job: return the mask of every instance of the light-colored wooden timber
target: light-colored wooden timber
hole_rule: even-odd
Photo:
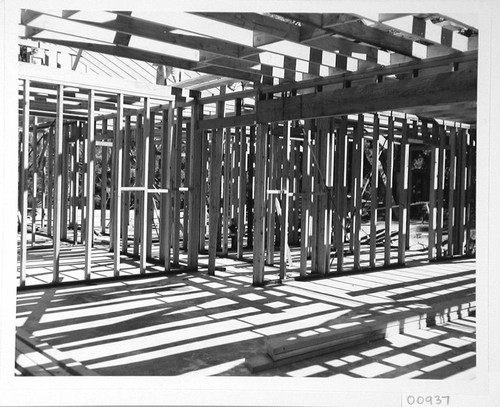
[[[266,223],[266,265],[270,266],[274,264],[275,227],[275,201],[273,196],[267,195],[265,199],[267,200]],[[275,169],[276,164],[277,146],[276,136],[274,132],[275,128],[272,124],[270,135],[268,142],[268,147],[269,151],[268,155],[268,159],[266,167],[267,170],[266,175],[267,180],[266,183],[271,190],[277,190],[276,184]]]
[[[311,171],[312,165],[311,145],[312,139],[312,128],[313,124],[311,120],[306,120],[304,128],[305,132],[304,141],[302,147],[303,154],[302,163],[302,189],[301,191],[303,195],[302,200],[301,236],[300,275],[304,278],[307,274],[307,261],[310,249],[311,212],[312,198],[312,175]]]
[[[143,134],[144,130],[143,123],[143,114],[138,114],[136,118],[136,127],[134,132],[134,136],[136,145],[136,160],[135,167],[136,169],[135,186],[145,187],[142,182],[144,169],[144,162],[137,157],[143,157],[144,153],[144,139]],[[143,207],[143,194],[135,191],[134,196],[134,235],[133,252],[134,256],[138,256],[140,247],[141,237],[141,223]]]
[[[327,249],[328,242],[331,236],[330,228],[327,224],[328,196],[322,195],[315,195],[316,204],[314,207],[313,217],[314,221],[313,226],[313,250],[314,256],[312,259],[312,272],[324,275],[329,271],[329,253]],[[315,141],[315,150],[313,153],[313,159],[315,163],[314,180],[315,192],[324,192],[329,193],[325,178],[328,153],[328,137],[330,133],[330,119],[320,119],[318,122],[317,137]]]
[[[343,116],[336,136],[337,146],[337,151],[335,156],[336,160],[336,179],[335,206],[333,215],[334,221],[335,246],[336,250],[337,266],[337,272],[340,273],[344,270],[344,244],[346,224],[347,194],[347,161],[348,145],[347,122],[347,117]]]
[[[47,83],[64,85],[72,87],[77,87],[85,89],[96,89],[114,94],[118,92],[131,96],[145,96],[165,100],[173,100],[173,96],[171,96],[169,87],[142,82],[131,81],[119,78],[106,77],[89,74],[83,74],[77,71],[65,70],[32,64],[28,64],[20,62],[18,66],[18,74],[20,78]]]
[[[126,187],[130,186],[130,156],[131,134],[131,116],[125,116],[125,120],[123,142],[123,180],[122,185]],[[122,192],[121,226],[122,244],[121,253],[126,254],[128,253],[128,231],[130,212],[130,193],[126,191]]]
[[[21,199],[21,205],[19,209],[21,217],[20,222],[20,286],[24,287],[26,283],[27,257],[27,223],[28,219],[27,215],[28,211],[28,184],[27,182],[29,166],[29,137],[30,117],[29,113],[30,109],[30,101],[29,97],[30,89],[30,80],[23,80],[23,91],[24,95],[23,100],[23,126],[21,136],[21,146],[22,150],[21,161],[20,187]]]
[[[182,242],[182,250],[186,251],[188,247],[187,242],[189,238],[189,232],[188,228],[190,212],[189,211],[190,200],[190,196],[188,192],[183,192],[184,207],[183,211],[182,234],[183,235]],[[189,135],[191,131],[191,123],[187,121],[186,126],[184,140],[185,138],[185,163],[184,168],[186,169],[190,166],[189,160],[191,156],[190,152],[191,148],[191,143],[192,141]],[[190,172],[185,169],[184,174],[184,185],[190,185]]]
[[[280,197],[281,203],[281,210],[279,215],[280,223],[280,278],[285,279],[288,263],[291,267],[290,249],[288,243],[289,223],[289,218],[288,214],[289,210],[289,198],[288,194],[290,187],[290,180],[289,176],[290,166],[291,142],[290,137],[291,130],[290,127],[291,123],[287,122],[284,126],[283,145],[282,172],[281,179],[281,189],[283,192]]]
[[[70,129],[68,124],[65,123],[63,133],[63,144],[62,167],[62,196],[63,196],[61,212],[61,239],[66,240],[68,239],[68,199],[68,162],[69,148],[68,141],[70,134]]]
[[[247,191],[247,248],[253,248],[254,224],[254,193],[255,165],[256,132],[256,126],[251,126],[249,130],[248,153],[249,151],[247,165],[248,170]]]
[[[90,280],[92,271],[92,255],[94,228],[94,210],[95,166],[95,134],[94,117],[95,113],[93,108],[93,104],[95,99],[95,91],[91,88],[88,95],[89,110],[88,113],[87,140],[87,168],[86,172],[87,184],[86,220],[85,259],[85,267],[84,272],[86,280]]]
[[[267,156],[268,126],[265,124],[258,124],[256,131],[255,165],[254,210],[254,223],[253,246],[253,284],[258,286],[264,284],[265,250],[265,226],[266,204],[267,199],[266,194],[266,176]]]
[[[37,188],[38,172],[37,157],[38,153],[37,132],[37,118],[35,117],[34,119],[32,137],[31,136],[32,164],[32,188],[31,195],[32,199],[31,206],[32,209],[31,214],[31,224],[32,228],[31,239],[31,247],[35,246],[36,236],[37,207],[38,205],[38,193]]]
[[[465,129],[460,128],[459,135],[459,146],[458,152],[459,154],[458,161],[459,174],[457,178],[459,198],[457,213],[457,254],[461,255],[465,255],[465,247],[464,242],[466,227],[466,199],[467,165],[466,159],[467,157],[467,134]]]
[[[104,234],[106,233],[106,208],[107,196],[108,174],[107,170],[108,156],[108,147],[103,146],[101,152],[102,150],[101,181],[101,233]],[[103,135],[107,134],[107,124],[108,120],[104,119],[102,122],[101,129]]]
[[[364,141],[363,137],[364,129],[364,116],[359,113],[355,135],[355,139],[353,149],[353,170],[354,174],[353,181],[353,192],[354,210],[352,216],[352,234],[351,239],[354,243],[354,269],[359,270],[361,266],[360,251],[360,235],[362,216],[362,202],[363,180],[364,154]]]
[[[470,130],[467,134],[467,147],[466,164],[467,168],[466,185],[465,220],[466,218],[466,248],[465,255],[472,255],[475,250],[475,236],[473,240],[472,232],[476,226],[473,212],[474,206],[475,192],[476,188],[473,179],[475,179],[475,170],[476,166],[475,161],[475,134]]]
[[[208,172],[209,150],[208,131],[201,131],[199,137],[200,137],[201,151],[201,162],[200,166],[201,176],[200,193],[199,197],[200,201],[200,213],[199,226],[200,230],[199,237],[199,251],[206,251],[207,219],[207,199],[206,201],[208,182]],[[201,116],[202,114],[202,108],[199,109]]]
[[[116,216],[116,174],[115,167],[117,159],[116,155],[117,153],[117,116],[115,115],[112,119],[112,131],[109,135],[112,137],[110,143],[111,143],[110,150],[110,161],[109,165],[110,171],[110,190],[109,194],[110,198],[109,223],[109,251],[114,253],[115,249],[115,244],[116,240],[114,234],[115,230],[115,226],[114,226],[117,221]],[[96,124],[97,127],[97,121]]]
[[[80,203],[81,215],[81,242],[83,245],[86,241],[86,230],[87,226],[86,217],[87,195],[87,184],[88,182],[86,174],[87,167],[88,147],[87,131],[88,123],[84,123],[83,128],[82,134],[84,135],[82,142],[81,167],[81,174],[80,172],[81,179],[82,191]]]
[[[290,199],[289,217],[288,221],[289,225],[289,239],[290,245],[299,246],[299,212],[298,214],[299,197],[295,194],[298,194],[299,178],[300,176],[298,171],[299,155],[298,142],[290,138],[291,146],[289,172],[290,191],[293,194]]]
[[[192,147],[190,153],[190,180],[191,184],[190,197],[190,211],[191,215],[189,219],[188,261],[188,267],[198,267],[198,256],[201,236],[200,229],[200,223],[202,208],[202,199],[205,200],[205,197],[200,194],[203,172],[201,167],[205,165],[203,159],[203,142],[204,136],[203,132],[198,129],[198,122],[203,116],[203,108],[196,102],[191,108],[191,131],[189,135]]]
[[[348,82],[352,83],[372,78],[374,83],[376,78],[417,72],[421,70],[444,66],[448,67],[452,64],[459,65],[473,63],[477,60],[477,51],[466,52],[431,58],[424,60],[399,63],[368,69],[358,72],[336,74],[321,78],[305,80],[295,83],[290,83],[265,87],[261,87],[260,92],[267,94],[276,94],[288,91],[312,88]]]
[[[209,209],[209,260],[208,275],[215,275],[216,255],[219,238],[218,227],[219,227],[221,206],[221,188],[222,166],[222,143],[223,133],[222,129],[215,129],[212,133],[210,157],[210,186]],[[218,108],[223,110],[223,107]]]
[[[431,147],[430,164],[430,179],[429,202],[429,221],[428,254],[429,260],[436,258],[436,234],[437,212],[437,207],[436,203],[438,186],[438,170],[439,148],[434,146]],[[438,136],[438,126],[435,122],[431,130],[433,138]]]
[[[161,194],[160,222],[160,245],[159,252],[160,260],[164,263],[165,271],[170,271],[171,263],[171,214],[171,210],[172,196],[170,192],[166,194]],[[173,116],[174,112],[172,108],[163,111],[162,118],[162,125],[161,176],[161,189],[171,189],[171,152],[172,134]]]
[[[72,179],[71,206],[72,216],[71,214],[73,233],[73,244],[78,244],[78,225],[77,218],[78,196],[79,191],[80,187],[79,182],[78,166],[78,162],[80,151],[80,144],[79,140],[75,140],[72,145],[71,165]],[[79,133],[79,128],[76,123],[72,125],[72,131],[75,135]]]
[[[115,277],[120,276],[120,255],[121,251],[120,244],[120,237],[122,237],[122,244],[126,246],[127,236],[121,236],[122,216],[122,198],[123,198],[121,189],[123,184],[123,168],[124,154],[123,141],[125,136],[124,132],[123,113],[123,104],[124,94],[118,94],[117,115],[117,125],[115,129],[115,144],[113,148],[115,152],[114,170],[115,174],[114,182],[115,184],[115,206],[114,204],[115,213],[113,219],[114,221],[112,225],[113,229],[114,249],[114,263],[113,268]]]
[[[437,259],[441,259],[443,255],[443,240],[444,218],[444,189],[445,175],[446,167],[445,169],[446,146],[446,130],[444,126],[439,126],[439,146],[438,169],[437,209],[437,214],[436,227],[437,231],[436,242],[436,255]]]
[[[175,190],[173,193],[173,202],[172,235],[172,261],[174,266],[179,265],[180,235],[180,222],[181,200],[181,192],[178,190],[181,186],[181,171],[183,128],[183,108],[176,108],[176,120],[174,128],[174,137],[172,147],[172,171],[171,175],[172,179],[172,185]]]
[[[141,186],[148,187],[148,174],[150,155],[150,143],[154,142],[151,138],[150,130],[151,126],[150,117],[151,119],[150,107],[151,101],[149,97],[144,97],[143,131],[142,135],[143,143],[142,155],[137,157],[142,157],[143,161],[142,165]],[[148,198],[145,192],[141,194],[142,208],[140,222],[140,229],[141,233],[140,238],[140,273],[145,275],[148,249],[147,246],[148,241],[147,237],[148,229]]]
[[[378,114],[374,114],[374,119],[372,144],[371,175],[370,194],[371,198],[370,209],[370,267],[375,268],[377,264],[377,233],[378,211],[378,199],[379,177],[379,154],[380,150],[379,139],[379,119]]]
[[[448,201],[448,257],[452,257],[455,253],[456,247],[454,239],[454,234],[456,207],[456,191],[457,157],[456,153],[457,141],[457,134],[458,132],[456,127],[451,127],[449,135],[450,139],[449,172]]]
[[[224,142],[223,147],[224,151],[223,156],[223,170],[222,177],[223,175],[222,184],[222,216],[221,220],[222,250],[222,255],[224,256],[228,255],[229,235],[230,207],[231,203],[231,190],[230,186],[231,182],[231,174],[232,162],[231,158],[233,151],[233,144],[230,129],[224,129],[222,133],[224,136]]]
[[[62,198],[62,165],[63,143],[63,98],[63,85],[57,85],[57,110],[55,138],[54,180],[54,222],[53,245],[53,272],[52,279],[54,283],[58,281],[59,277],[59,272],[61,249],[60,243],[61,245]]]
[[[398,183],[399,181],[399,191],[398,195],[399,199],[399,206],[398,210],[399,218],[399,230],[398,234],[399,238],[398,245],[398,263],[404,265],[406,260],[405,257],[406,243],[407,233],[408,235],[407,223],[409,216],[408,198],[409,174],[409,169],[410,147],[408,141],[409,126],[406,119],[403,124],[400,155],[400,169]]]
[[[174,33],[174,27],[126,15],[121,13],[117,15],[116,20],[109,21],[102,23],[95,23],[84,20],[76,20],[76,21],[104,28],[131,35],[135,35],[146,38],[185,47],[237,58],[244,53],[248,47],[250,53],[252,48],[238,44],[213,38],[208,39],[203,37]]]
[[[237,230],[237,256],[240,260],[243,256],[245,227],[245,213],[247,193],[247,185],[248,181],[247,172],[247,132],[246,127],[238,128],[238,131],[241,146],[239,158],[238,197],[238,207]]]
[[[54,127],[50,126],[48,132],[48,139],[47,162],[47,198],[47,235],[52,237],[53,225],[53,203],[54,177]]]
[[[391,247],[392,217],[393,213],[392,209],[393,195],[394,162],[394,120],[392,116],[389,116],[388,121],[387,146],[386,153],[386,176],[387,180],[385,186],[385,227],[384,250],[384,265],[387,266],[391,264]]]
[[[148,166],[146,170],[147,174],[147,183],[146,185],[148,189],[154,189],[155,165],[155,152],[154,131],[155,115],[156,113],[151,111],[149,119],[150,124],[149,129],[149,142],[147,154],[148,154]],[[148,259],[152,258],[153,236],[154,211],[155,207],[153,194],[146,194],[145,197],[146,201],[147,215],[146,223],[147,227],[146,232],[146,258]]]
[[[230,245],[231,250],[236,250],[238,237],[234,227],[237,227],[239,203],[239,170],[238,166],[242,148],[241,137],[241,132],[239,128],[235,128],[231,130],[232,134],[231,164],[230,187],[230,204],[228,220],[228,245]],[[238,102],[235,107],[237,108]]]

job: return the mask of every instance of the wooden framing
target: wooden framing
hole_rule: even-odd
[[[86,176],[87,180],[86,184],[87,188],[86,201],[86,218],[87,222],[85,243],[85,279],[90,281],[92,270],[92,254],[94,231],[94,206],[93,202],[94,193],[95,161],[94,162],[95,140],[94,115],[95,113],[93,107],[95,95],[94,89],[90,89],[88,96],[89,110],[88,114],[87,139],[87,163]]]
[[[371,195],[370,214],[370,268],[375,268],[377,260],[377,235],[378,213],[378,200],[379,178],[379,153],[380,149],[379,140],[379,119],[377,114],[375,113],[374,119],[372,145],[371,178],[371,190],[370,197]]]
[[[394,168],[394,120],[391,115],[388,120],[388,128],[386,158],[386,166],[387,170],[386,174],[387,180],[385,187],[385,200],[386,204],[385,211],[385,227],[384,250],[384,265],[387,266],[391,264],[391,238],[393,210],[392,206],[393,198],[393,180],[394,176],[393,172]]]
[[[120,250],[120,241],[122,225],[120,221],[122,217],[122,196],[123,158],[123,141],[124,137],[123,118],[123,94],[118,94],[117,117],[117,127],[114,129],[115,133],[115,141],[113,149],[115,158],[114,162],[115,186],[115,192],[114,213],[112,226],[113,230],[112,239],[113,237],[114,257],[114,276],[118,278],[120,270],[120,254],[123,250]],[[127,235],[121,237],[123,238],[126,245]]]
[[[24,287],[26,283],[27,250],[27,228],[28,192],[27,179],[29,164],[29,117],[30,103],[29,99],[30,81],[26,79],[23,84],[24,97],[23,102],[23,118],[22,141],[21,145],[22,151],[21,158],[20,191],[21,195],[20,222],[21,241],[20,260],[20,286]]]
[[[139,274],[146,274],[148,263],[161,263],[166,273],[179,269],[198,270],[200,253],[206,254],[206,239],[208,235],[208,275],[216,274],[218,256],[228,256],[236,248],[236,257],[245,261],[252,250],[253,285],[264,285],[272,273],[281,281],[289,275],[307,278],[405,263],[415,228],[410,210],[414,204],[411,189],[418,179],[413,167],[413,151],[430,151],[428,204],[429,210],[429,243],[426,256],[428,260],[471,254],[473,207],[475,140],[473,125],[417,117],[415,113],[470,108],[475,100],[477,77],[475,50],[415,62],[407,41],[383,41],[406,62],[379,68],[373,45],[336,41],[343,48],[333,66],[323,64],[327,43],[314,35],[313,24],[322,32],[338,31],[362,37],[345,27],[348,21],[302,16],[305,30],[282,21],[276,25],[287,29],[286,33],[268,24],[273,18],[252,16],[266,24],[255,38],[257,44],[274,43],[273,35],[309,45],[308,69],[299,72],[299,58],[287,55],[279,85],[269,86],[275,74],[272,65],[261,60],[260,74],[247,71],[257,60],[259,47],[219,49],[220,43],[203,39],[201,61],[189,65],[209,71],[229,72],[231,67],[245,77],[263,81],[250,91],[230,93],[223,84],[219,95],[203,98],[201,92],[160,87],[91,79],[74,72],[57,79],[55,68],[39,69],[22,63],[20,73],[23,80],[21,110],[23,117],[20,192],[21,231],[20,286],[26,286],[28,245],[35,245],[37,219],[33,217],[30,243],[26,223],[30,190],[33,197],[33,213],[38,195],[36,177],[47,173],[47,235],[53,236],[53,283],[60,282],[61,245],[70,222],[73,228],[72,244],[85,244],[84,280],[93,280],[94,210],[96,143],[102,149],[101,204],[100,244],[106,246],[107,219],[106,212],[107,156],[111,156],[111,176],[109,249],[113,254],[113,277],[120,278],[124,255],[138,260]],[[37,133],[47,125],[40,120],[55,117],[55,129],[48,127],[46,168],[36,168],[39,152]],[[359,50],[370,59],[365,71],[347,72],[347,64]],[[193,46],[193,38],[168,34]],[[300,261],[291,262],[291,248],[300,253]],[[77,206],[81,209],[80,242],[77,221]],[[33,173],[34,184],[28,188],[28,171]],[[49,95],[42,101],[40,89],[45,89]],[[78,109],[67,102],[79,99]],[[129,233],[133,235],[133,247],[129,250]],[[121,16],[118,25],[133,18]],[[154,205],[158,196],[161,203],[158,212]],[[30,168],[29,141],[30,133],[32,154]],[[216,20],[231,16],[211,15]],[[323,76],[326,67],[333,76]],[[312,78],[293,83],[298,77]],[[134,195],[133,214],[129,202]],[[391,244],[398,240],[397,253]],[[190,84],[201,85],[195,77]],[[28,96],[36,89],[34,101]],[[275,260],[279,246],[279,265]],[[159,218],[159,233],[154,232]]]
[[[200,231],[199,222],[202,218],[202,199],[205,200],[205,196],[200,193],[202,181],[203,167],[199,165],[200,161],[204,166],[203,155],[204,145],[203,140],[205,139],[203,132],[198,127],[198,122],[203,116],[203,107],[196,102],[192,107],[191,116],[191,131],[189,136],[191,137],[190,164],[190,179],[191,185],[190,192],[190,213],[189,224],[188,259],[188,267],[194,268],[198,268],[198,253],[200,244],[200,240],[202,236]]]
[[[142,144],[142,155],[137,157],[142,157],[142,169],[140,182],[140,186],[144,188],[141,192],[142,208],[140,218],[140,269],[140,274],[145,274],[146,270],[146,264],[148,252],[148,241],[147,236],[150,229],[150,224],[148,224],[148,211],[149,203],[147,191],[147,188],[151,187],[149,184],[148,171],[150,159],[150,143],[154,143],[154,140],[151,140],[150,125],[151,127],[150,104],[150,98],[146,97],[144,99],[144,106]]]
[[[253,265],[253,285],[260,285],[264,284],[265,238],[266,190],[267,145],[268,137],[268,127],[265,125],[257,125],[255,160],[255,180],[254,197],[255,195],[254,220]]]
[[[54,215],[53,224],[54,228],[53,235],[53,277],[52,282],[57,282],[59,278],[59,271],[61,251],[61,237],[62,207],[62,164],[63,142],[63,85],[58,85],[57,90],[57,110],[55,135],[54,176]],[[85,272],[87,272],[88,257],[86,252],[85,263]],[[88,240],[85,241],[89,247]]]

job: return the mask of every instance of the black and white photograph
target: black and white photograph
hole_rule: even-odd
[[[497,136],[498,42],[496,24],[500,11],[493,0],[462,2],[375,2],[295,1],[260,3],[228,2],[176,4],[172,2],[21,2],[0,1],[1,30],[2,124],[0,163],[2,257],[0,345],[0,405],[52,405],[439,406],[495,406],[500,401],[498,315],[499,211],[500,143]]]

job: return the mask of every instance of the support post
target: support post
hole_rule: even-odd
[[[71,125],[72,142],[70,150],[71,151],[69,159],[71,160],[71,169],[70,167],[71,177],[71,223],[73,231],[73,244],[77,245],[78,239],[78,232],[77,213],[79,184],[78,183],[78,157],[79,153],[78,128],[76,124]]]
[[[339,273],[343,272],[344,262],[344,245],[346,222],[347,192],[347,173],[346,162],[348,149],[347,120],[347,116],[343,116],[337,134],[337,152],[335,155],[336,162],[334,164],[337,169],[337,181],[335,198],[336,206],[333,213],[335,225],[334,229],[337,263],[337,272]]]
[[[85,266],[85,279],[89,281],[91,277],[92,261],[92,254],[94,227],[94,199],[95,163],[94,159],[95,155],[95,128],[94,121],[95,113],[94,109],[95,91],[90,88],[88,96],[88,105],[87,146],[87,169],[86,174],[87,182],[86,225]]]
[[[114,248],[114,276],[118,277],[120,273],[120,233],[122,213],[122,194],[123,160],[123,140],[124,136],[123,125],[123,94],[118,94],[117,112],[117,116],[114,141],[115,141],[113,148],[115,155],[114,165],[115,179],[115,204],[114,206],[115,210],[112,227],[114,231],[112,235],[114,240],[113,246]],[[126,245],[126,236],[123,236],[123,241]]]
[[[177,110],[175,137],[173,144],[172,161],[173,159],[172,174],[173,179],[172,184],[175,190],[173,191],[174,202],[172,226],[173,230],[172,245],[172,261],[176,267],[179,263],[180,237],[180,223],[181,201],[181,193],[179,189],[181,186],[181,171],[182,149],[183,108],[178,107]]]
[[[101,173],[101,233],[104,235],[106,232],[106,217],[107,197],[108,175],[108,170],[107,172],[108,164],[108,147],[102,145],[101,150],[102,154],[101,155],[102,158]],[[102,122],[101,132],[103,139],[107,134],[107,119],[103,119]]]
[[[401,266],[405,264],[406,243],[408,231],[408,227],[407,223],[409,215],[408,210],[408,195],[409,173],[409,155],[410,147],[408,141],[408,124],[406,120],[404,120],[402,129],[400,169],[399,180],[399,219],[398,262]]]
[[[208,275],[215,275],[215,264],[218,241],[218,227],[220,220],[220,216],[221,206],[220,208],[222,165],[222,129],[215,129],[212,133],[210,168],[210,197],[209,220],[209,260]]]
[[[372,143],[372,159],[371,163],[372,167],[371,178],[371,186],[370,195],[371,199],[370,222],[370,267],[375,268],[377,264],[377,234],[378,212],[378,197],[379,175],[379,171],[378,167],[379,161],[379,152],[380,148],[379,143],[379,119],[378,114],[374,114],[373,134]]]
[[[358,271],[361,267],[360,244],[360,235],[362,216],[363,175],[364,159],[364,142],[363,138],[364,128],[364,115],[359,113],[358,118],[356,131],[354,135],[353,154],[353,197],[354,209],[352,215],[352,233],[351,240],[353,241],[354,257],[354,269]]]
[[[245,228],[245,209],[247,186],[247,150],[246,127],[236,129],[238,130],[240,137],[240,144],[241,144],[239,160],[239,182],[238,187],[239,191],[238,202],[237,237],[237,257],[242,260],[243,256],[243,251]]]
[[[142,159],[138,158],[144,156],[144,138],[143,115],[139,114],[136,119],[135,139],[136,151],[135,186],[144,186],[142,183],[144,168],[144,164]],[[134,256],[139,256],[139,252],[141,240],[141,223],[143,208],[144,194],[139,191],[134,191],[134,237],[133,252]]]
[[[38,177],[37,154],[37,119],[35,116],[33,124],[33,129],[31,141],[32,153],[32,187],[31,218],[32,228],[31,239],[31,247],[34,247],[36,242],[36,237],[37,205],[38,199],[37,187]]]
[[[54,184],[54,222],[53,245],[53,283],[57,283],[59,280],[59,272],[61,249],[60,245],[61,241],[62,201],[62,178],[63,132],[63,102],[64,96],[63,85],[57,85],[57,92],[56,117],[55,145],[54,174],[55,181]]]
[[[203,119],[203,106],[198,103],[199,93],[195,97],[194,102],[191,108],[191,132],[189,136],[191,137],[190,166],[189,170],[190,174],[191,187],[189,192],[191,205],[190,206],[189,230],[188,253],[188,267],[194,268],[198,268],[198,257],[200,242],[200,223],[202,207],[202,198],[204,202],[205,197],[200,194],[202,179],[202,167],[199,165],[200,161],[205,165],[203,161],[203,146],[202,139],[204,136],[199,129],[199,121]]]
[[[289,173],[290,167],[290,142],[291,144],[290,136],[291,130],[290,126],[291,122],[286,122],[284,127],[283,144],[282,177],[282,188],[281,200],[280,229],[280,279],[284,279],[286,274],[287,267],[287,263],[291,263],[290,249],[288,243],[289,219],[288,215],[289,209],[289,196],[288,196],[290,185]]]
[[[63,138],[62,170],[62,195],[61,222],[61,239],[66,240],[68,239],[68,208],[69,182],[69,164],[68,166],[69,150],[70,124],[64,125]]]
[[[172,234],[171,230],[172,194],[170,191],[161,195],[160,224],[160,260],[164,263],[165,271],[170,271],[171,249],[171,238]],[[170,104],[169,110],[163,110],[162,131],[161,171],[161,188],[171,190],[171,164],[172,138],[173,108]]]
[[[307,266],[310,248],[311,211],[312,199],[312,163],[311,150],[312,128],[312,121],[308,119],[305,123],[305,132],[303,144],[302,173],[302,200],[301,223],[301,238],[300,275],[304,278],[307,274]]]
[[[142,187],[149,187],[148,182],[148,174],[150,154],[149,150],[150,146],[150,143],[155,142],[150,140],[150,100],[149,96],[144,98],[143,132],[142,136],[143,140],[142,159],[143,162],[141,184]],[[140,274],[145,274],[146,270],[146,265],[148,250],[147,246],[148,242],[147,234],[150,227],[148,224],[148,195],[145,190],[139,193],[142,195],[142,208],[140,222],[140,229],[141,233],[140,238]]]
[[[123,178],[122,182],[123,186],[128,187],[130,186],[130,158],[131,118],[128,114],[125,118],[125,124],[123,140]],[[126,254],[128,253],[128,231],[130,212],[130,192],[124,191],[122,194],[121,226],[122,244],[121,253]]]
[[[387,139],[386,162],[386,179],[387,179],[385,187],[385,228],[384,251],[384,266],[389,266],[391,262],[391,246],[392,224],[392,220],[393,186],[394,158],[394,146],[395,142],[394,137],[394,120],[391,114],[388,119],[388,132]]]
[[[48,189],[47,198],[47,235],[52,237],[53,231],[53,208],[54,186],[54,128],[52,125],[49,129],[48,138],[48,149],[47,154],[48,160],[47,179],[47,191]]]
[[[148,154],[148,167],[145,169],[147,174],[146,177],[146,185],[148,189],[154,188],[155,168],[155,143],[154,139],[155,123],[155,112],[150,112],[149,124],[149,142],[147,154]],[[154,215],[155,204],[154,201],[154,197],[152,193],[145,193],[145,197],[146,201],[145,206],[147,215],[146,222],[147,227],[146,232],[146,258],[151,260],[152,256],[153,237]]]
[[[253,263],[253,285],[261,285],[264,283],[265,239],[265,225],[266,203],[266,176],[267,154],[268,128],[268,124],[258,124],[257,127],[255,159],[255,199],[254,222]]]
[[[429,205],[429,215],[428,250],[428,259],[431,260],[435,259],[436,239],[437,208],[436,201],[437,191],[439,187],[438,184],[438,170],[439,148],[434,145],[431,146],[430,167],[430,176]],[[433,141],[438,137],[438,124],[434,123],[432,130],[432,137]]]
[[[254,180],[255,166],[254,168],[255,158],[256,132],[256,126],[250,126],[249,143],[249,150],[247,167],[248,169],[247,194],[247,248],[252,249],[254,240],[253,241],[254,232],[253,228],[254,224],[254,192],[253,188]]]
[[[21,149],[22,147],[21,163],[20,186],[21,197],[20,208],[20,232],[21,236],[20,249],[20,286],[24,287],[26,283],[27,257],[27,220],[28,198],[28,186],[27,181],[29,166],[29,135],[30,113],[30,81],[25,78],[23,85],[23,123]]]

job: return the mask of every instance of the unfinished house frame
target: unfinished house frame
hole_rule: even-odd
[[[291,280],[305,281],[389,268],[402,269],[409,263],[469,258],[475,255],[477,28],[440,14],[382,14],[376,19],[355,14],[190,13],[183,19],[137,12],[103,12],[98,17],[79,11],[22,10],[20,22],[24,30],[19,67],[19,290],[95,281],[119,281],[123,279],[204,271],[216,277],[228,258],[248,264],[254,288]],[[233,27],[250,36],[250,41],[217,38],[210,27]],[[155,75],[140,83],[123,72],[132,68],[147,76],[140,63]],[[30,267],[30,257],[39,249],[47,250],[47,258]]]

